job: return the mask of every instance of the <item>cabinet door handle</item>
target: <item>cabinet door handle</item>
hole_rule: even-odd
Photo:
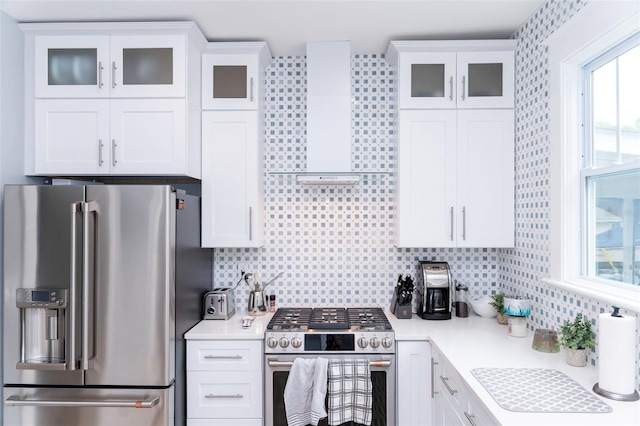
[[[221,394],[217,395],[213,394],[209,394],[204,396],[205,399],[239,399],[244,398],[242,394],[229,395]]]
[[[249,241],[252,241],[252,207],[249,207]]]
[[[227,360],[230,359],[242,359],[242,356],[240,355],[221,356],[211,355],[205,355],[204,358],[205,359]]]
[[[117,162],[116,157],[116,150],[117,144],[115,143],[115,139],[112,139],[112,166],[114,166],[115,167]]]
[[[102,63],[100,60],[98,63],[98,88],[101,89],[102,89],[103,85],[103,74],[102,72],[104,68],[103,69]]]
[[[476,426],[475,421],[474,423],[473,418],[475,418],[475,415],[471,414],[466,411],[464,411],[464,414],[465,416],[472,426]]]
[[[252,76],[250,79],[250,102],[253,102],[254,100],[254,80]]]
[[[450,240],[453,241],[454,237],[454,209],[453,205],[450,209]]]
[[[449,98],[452,102],[453,100],[453,89],[454,79],[452,75],[450,78],[449,84],[450,88],[450,93]]]
[[[462,236],[463,240],[466,240],[466,207],[463,207],[462,210],[463,225],[462,228]]]
[[[116,81],[116,73],[117,67],[115,61],[113,61],[112,64],[112,71],[111,75],[112,83],[112,88],[114,88],[117,86]]]
[[[104,162],[103,159],[102,151],[104,146],[101,139],[99,139],[99,145],[98,143],[99,153],[99,166],[102,166]]]
[[[462,76],[462,97],[461,95],[462,100],[465,100],[465,92],[466,76]]]
[[[436,393],[437,393],[435,389],[435,365],[438,365],[438,361],[437,363],[433,357],[431,359],[431,396],[432,400],[434,398]]]
[[[451,388],[448,383],[448,378],[446,377],[440,376],[440,378],[443,383],[452,396],[453,395],[455,395],[456,392],[457,394],[457,390]]]

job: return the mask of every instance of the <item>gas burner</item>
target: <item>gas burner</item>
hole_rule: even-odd
[[[347,311],[345,308],[317,308],[313,310],[309,324],[309,329],[318,329],[349,330],[349,325]]]

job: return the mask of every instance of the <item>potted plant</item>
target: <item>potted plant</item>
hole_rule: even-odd
[[[497,321],[499,324],[506,325],[508,322],[508,318],[504,311],[504,300],[505,294],[502,292],[498,293],[495,293],[491,295],[492,300],[490,305],[495,308],[497,312]]]
[[[567,352],[566,358],[569,365],[582,367],[586,365],[587,357],[587,350],[595,347],[595,340],[591,331],[591,322],[585,318],[584,320],[581,313],[576,315],[573,321],[566,320],[560,329],[560,345],[566,348]]]

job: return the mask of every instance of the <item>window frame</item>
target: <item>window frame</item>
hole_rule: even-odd
[[[584,199],[582,144],[584,128],[583,123],[583,74],[584,66],[612,47],[637,33],[640,20],[640,6],[634,2],[620,2],[614,7],[603,2],[590,2],[542,43],[548,47],[549,55],[550,152],[549,277],[541,280],[547,284],[624,308],[640,312],[640,288],[627,284],[584,276],[585,266],[583,261],[586,251],[582,226],[585,218]],[[610,166],[622,170],[630,169],[630,165]]]

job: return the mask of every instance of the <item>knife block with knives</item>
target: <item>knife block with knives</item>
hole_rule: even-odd
[[[410,319],[412,316],[412,298],[414,289],[413,278],[408,274],[404,276],[400,274],[392,296],[391,311],[398,319]]]

